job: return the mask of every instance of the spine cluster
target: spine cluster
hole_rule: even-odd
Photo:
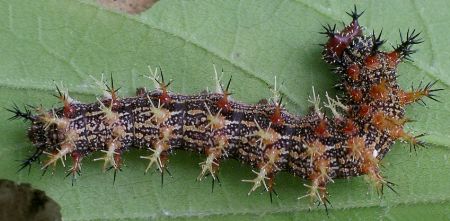
[[[419,35],[410,30],[399,45],[389,52],[378,51],[384,41],[375,35],[365,36],[358,20],[362,13],[357,14],[356,8],[349,14],[353,21],[341,31],[336,31],[336,26],[326,26],[324,32],[329,38],[324,46],[323,57],[325,61],[335,66],[335,71],[340,77],[340,85],[344,95],[334,98],[326,95],[325,107],[330,110],[331,116],[325,115],[319,97],[314,91],[309,100],[315,109],[309,114],[301,117],[288,113],[283,107],[281,98],[275,95],[268,103],[252,105],[233,101],[229,93],[230,80],[224,89],[216,71],[217,92],[194,95],[175,94],[168,90],[170,83],[166,83],[162,75],[160,80],[155,74],[152,78],[158,89],[150,92],[138,88],[137,96],[129,98],[118,98],[112,79],[110,85],[99,82],[104,91],[104,98],[90,104],[81,104],[70,97],[67,90],[58,90],[58,98],[63,102],[63,107],[47,111],[37,107],[35,115],[29,110],[21,111],[16,106],[10,110],[18,118],[30,120],[32,124],[28,132],[30,139],[36,148],[36,152],[22,163],[22,170],[43,155],[48,155],[41,169],[45,170],[61,161],[64,166],[66,157],[72,157],[72,165],[67,173],[75,178],[80,172],[82,159],[93,152],[102,151],[103,156],[93,161],[104,161],[103,170],[112,169],[119,171],[122,164],[121,155],[133,147],[148,150],[148,155],[139,157],[149,162],[145,172],[154,167],[162,174],[168,173],[167,166],[171,152],[176,149],[182,149],[199,152],[205,155],[204,161],[200,163],[200,173],[197,179],[201,180],[209,174],[214,182],[218,179],[220,163],[227,158],[236,158],[252,166],[255,178],[241,180],[253,184],[249,194],[262,186],[271,193],[275,193],[274,186],[275,175],[280,171],[288,171],[312,182],[306,186],[309,192],[300,198],[309,197],[311,201],[328,205],[326,185],[335,179],[365,175],[381,194],[384,186],[392,188],[392,183],[383,178],[379,164],[395,140],[407,141],[413,148],[424,144],[415,136],[403,130],[408,120],[404,115],[406,105],[419,101],[424,97],[434,98],[433,83],[408,91],[401,89],[397,83],[397,65],[412,54],[411,46],[420,43]]]

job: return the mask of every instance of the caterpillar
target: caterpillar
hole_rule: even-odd
[[[286,171],[309,181],[307,194],[298,198],[309,198],[311,203],[323,204],[326,208],[330,203],[326,186],[336,179],[365,175],[380,195],[385,187],[393,190],[393,183],[384,178],[380,168],[380,162],[397,140],[409,143],[412,149],[425,145],[419,138],[424,134],[414,135],[405,131],[404,126],[409,121],[405,114],[405,107],[426,97],[434,100],[438,89],[434,88],[435,81],[408,91],[401,89],[397,82],[397,65],[406,60],[411,60],[414,45],[421,43],[420,33],[408,30],[405,38],[401,35],[401,42],[389,52],[380,51],[380,47],[384,42],[379,34],[364,35],[363,28],[358,21],[363,12],[358,13],[356,7],[349,14],[353,20],[341,30],[336,30],[336,25],[326,25],[322,33],[329,38],[323,46],[323,59],[334,67],[334,72],[340,77],[339,87],[343,92],[342,96],[334,98],[327,95],[325,106],[332,114],[326,115],[319,96],[314,91],[309,100],[313,107],[311,113],[301,116],[289,113],[283,105],[282,97],[277,90],[267,103],[247,104],[232,100],[230,86],[231,79],[224,85],[216,70],[217,92],[192,95],[177,94],[168,90],[172,81],[166,82],[162,73],[151,76],[157,86],[153,92],[138,88],[136,97],[120,98],[112,77],[109,84],[99,80],[105,96],[90,104],[80,103],[69,96],[68,90],[57,87],[56,97],[61,100],[63,107],[46,110],[42,107],[26,107],[23,111],[17,106],[7,109],[14,114],[11,119],[21,119],[32,122],[27,134],[35,149],[35,153],[23,161],[20,170],[29,167],[43,155],[47,157],[42,166],[44,172],[61,161],[64,166],[67,157],[71,158],[71,165],[67,174],[75,178],[80,174],[82,159],[94,152],[102,152],[103,156],[93,161],[103,161],[103,170],[113,169],[115,175],[122,167],[122,154],[133,148],[148,150],[148,154],[139,157],[148,161],[146,172],[155,167],[163,175],[168,172],[168,160],[172,151],[181,149],[205,154],[205,160],[200,163],[200,174],[196,179],[200,180],[209,175],[213,182],[217,181],[221,162],[232,157],[252,166],[255,177],[241,180],[252,185],[248,194],[262,187],[271,195],[275,193],[275,177],[278,172]]]

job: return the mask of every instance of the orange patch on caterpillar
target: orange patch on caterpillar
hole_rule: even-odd
[[[379,161],[374,154],[375,149],[369,149],[365,148],[362,152],[362,156],[363,162],[361,170],[364,174],[367,174],[370,170],[374,168],[378,168],[378,165]]]
[[[389,135],[394,139],[401,139],[406,142],[407,142],[415,148],[416,145],[422,146],[424,144],[416,138],[423,136],[423,134],[416,137],[412,135],[409,133],[405,132],[402,126],[398,126],[389,131]]]
[[[406,92],[402,90],[400,90],[398,94],[399,100],[401,105],[405,105],[413,103],[421,99],[425,96],[429,96],[430,93],[429,90],[420,90],[408,92]]]
[[[160,102],[163,104],[167,104],[171,102],[171,98],[168,94],[167,91],[163,91],[163,92],[159,97]]]
[[[327,126],[327,121],[325,119],[321,119],[318,125],[315,127],[314,132],[316,136],[322,137],[326,137],[330,136],[330,135],[327,130],[328,124]]]
[[[384,113],[380,112],[376,112],[378,113],[375,113],[371,121],[372,121],[373,124],[380,130],[388,129],[386,123],[386,121]]]
[[[320,158],[321,159],[317,159],[314,163],[315,169],[316,171],[320,171],[323,174],[327,174],[327,173],[323,171],[327,171],[329,169],[330,161],[328,159]]]
[[[362,91],[360,89],[348,87],[347,90],[348,93],[355,102],[361,102],[363,98],[363,96]]]
[[[359,106],[358,115],[363,118],[364,118],[370,115],[371,111],[372,111],[372,107],[370,105],[366,104],[363,104]]]
[[[217,106],[223,110],[225,112],[230,112],[231,110],[231,104],[228,99],[228,94],[226,93],[224,93],[223,97],[218,100],[217,102]]]
[[[160,96],[158,97],[159,101],[162,105],[170,103],[172,99],[168,93],[168,88],[172,82],[173,81],[170,81],[166,84],[163,77],[162,72],[161,73],[161,82],[157,81],[159,84],[160,89],[162,92]]]
[[[272,124],[276,125],[280,125],[284,124],[284,120],[281,113],[281,108],[278,104],[275,108],[274,112],[270,117],[270,121],[271,119]]]
[[[391,91],[388,84],[387,84],[386,80],[382,79],[380,83],[372,86],[370,90],[370,96],[375,100],[383,100],[387,99],[388,96]]]
[[[314,159],[314,171],[310,176],[311,180],[319,181],[321,183],[327,183],[328,181],[333,182],[334,182],[330,176],[329,177],[330,165],[330,161],[327,159],[324,158]]]
[[[382,67],[382,65],[376,55],[370,55],[372,56],[368,56],[365,61],[365,67],[369,70],[374,70],[378,69]]]
[[[392,130],[397,128],[398,127],[402,127],[408,120],[407,118],[403,118],[399,119],[393,118],[385,115],[383,112],[379,111],[374,114],[371,121],[375,126],[378,129],[383,131],[386,130]]]
[[[400,53],[394,50],[394,51],[391,52],[386,54],[387,62],[388,63],[388,67],[393,68],[395,68],[398,64],[400,60]]]
[[[73,116],[75,110],[70,103],[66,102],[68,103],[65,102],[64,104],[63,113],[64,117],[65,117],[69,118]]]
[[[360,69],[358,65],[357,64],[353,64],[349,66],[346,71],[348,76],[353,80],[356,81],[360,80],[359,79],[360,73]]]
[[[349,135],[349,136],[353,135],[358,132],[358,128],[354,122],[350,119],[347,119],[345,126],[343,129],[344,134]]]
[[[355,136],[357,137],[353,137],[347,140],[347,148],[348,154],[352,156],[353,159],[359,159],[363,157],[363,153],[365,149],[365,140],[363,137]]]

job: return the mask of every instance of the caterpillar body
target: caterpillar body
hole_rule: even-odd
[[[403,61],[410,59],[413,45],[421,43],[418,33],[409,30],[405,38],[390,52],[378,51],[382,43],[381,34],[365,36],[357,19],[364,13],[358,13],[356,9],[349,13],[353,20],[342,31],[336,31],[336,26],[325,25],[323,34],[328,35],[328,41],[324,44],[323,55],[325,61],[335,66],[343,93],[341,97],[332,98],[327,95],[325,107],[332,113],[328,117],[322,109],[319,97],[314,92],[309,100],[314,110],[306,116],[299,116],[287,112],[282,103],[282,98],[277,93],[265,104],[246,104],[232,100],[229,91],[230,80],[225,90],[217,77],[218,92],[195,95],[177,94],[169,91],[168,86],[161,74],[161,80],[154,78],[158,86],[157,90],[149,92],[140,89],[135,97],[119,98],[113,82],[104,88],[104,99],[88,104],[79,103],[71,98],[66,90],[57,90],[64,107],[49,110],[35,107],[36,113],[27,108],[23,111],[16,106],[9,110],[15,114],[12,118],[21,118],[31,121],[28,136],[36,149],[34,154],[23,161],[21,169],[29,166],[43,155],[48,155],[41,168],[45,170],[70,156],[73,161],[68,173],[75,178],[80,171],[82,159],[93,152],[103,151],[103,156],[94,160],[104,161],[103,169],[120,170],[122,164],[121,155],[132,148],[148,149],[148,154],[140,157],[149,162],[146,171],[154,167],[163,175],[167,170],[168,159],[172,151],[179,149],[199,152],[205,155],[205,160],[201,162],[199,180],[210,174],[214,183],[218,176],[220,163],[227,158],[235,158],[252,166],[255,178],[241,180],[252,184],[249,194],[262,186],[271,194],[275,193],[274,186],[275,175],[282,170],[311,181],[307,194],[303,196],[326,207],[329,203],[326,185],[335,179],[365,175],[380,194],[385,186],[391,189],[393,184],[382,176],[379,164],[396,140],[408,142],[413,148],[424,145],[418,138],[403,129],[408,120],[405,116],[405,107],[426,97],[436,100],[434,92],[441,90],[432,88],[436,82],[407,91],[400,88],[397,82],[397,65]]]

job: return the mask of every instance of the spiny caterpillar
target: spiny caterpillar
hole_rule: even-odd
[[[178,148],[205,154],[205,160],[200,163],[199,181],[209,174],[213,182],[218,180],[220,163],[227,158],[235,158],[252,166],[255,178],[241,180],[252,184],[249,194],[261,186],[271,194],[275,194],[274,181],[276,174],[281,171],[286,171],[310,181],[307,194],[299,198],[309,197],[311,203],[323,204],[326,208],[329,203],[326,185],[335,179],[364,175],[381,195],[385,186],[393,190],[393,184],[384,178],[380,170],[380,162],[396,140],[408,142],[414,149],[425,144],[418,139],[421,135],[415,136],[404,130],[404,126],[409,120],[405,115],[405,107],[426,97],[436,100],[434,92],[442,89],[433,89],[435,82],[408,91],[401,89],[397,83],[397,66],[414,52],[411,47],[422,42],[415,30],[408,31],[405,38],[401,35],[401,43],[389,52],[378,51],[382,43],[381,34],[365,36],[357,19],[364,13],[358,13],[356,8],[349,14],[353,20],[342,31],[336,31],[336,26],[324,26],[328,41],[324,44],[323,57],[327,63],[335,65],[335,71],[340,77],[340,87],[343,91],[343,96],[334,98],[326,96],[327,102],[324,106],[330,110],[331,116],[324,115],[319,98],[314,91],[309,100],[313,105],[313,112],[301,117],[287,112],[282,103],[282,98],[277,90],[267,104],[246,104],[232,100],[229,88],[231,79],[224,88],[216,71],[217,92],[188,95],[172,93],[168,89],[171,82],[166,83],[161,72],[161,80],[154,74],[153,79],[158,89],[148,92],[144,89],[138,89],[137,97],[119,98],[112,79],[109,85],[99,82],[104,91],[104,98],[93,103],[85,104],[76,101],[69,96],[68,91],[57,88],[57,97],[63,102],[63,107],[48,111],[39,106],[33,114],[29,107],[22,111],[16,106],[9,110],[15,114],[12,118],[21,118],[32,122],[27,134],[36,149],[32,156],[23,161],[21,169],[29,166],[43,155],[48,157],[41,168],[45,171],[51,166],[55,166],[60,159],[64,166],[66,157],[72,158],[72,165],[67,173],[75,179],[80,172],[82,159],[94,152],[102,152],[103,156],[93,160],[104,161],[103,170],[112,169],[116,172],[122,167],[122,154],[133,147],[147,150],[149,154],[139,157],[148,161],[147,171],[154,167],[163,175],[169,172],[167,168],[170,154]]]

